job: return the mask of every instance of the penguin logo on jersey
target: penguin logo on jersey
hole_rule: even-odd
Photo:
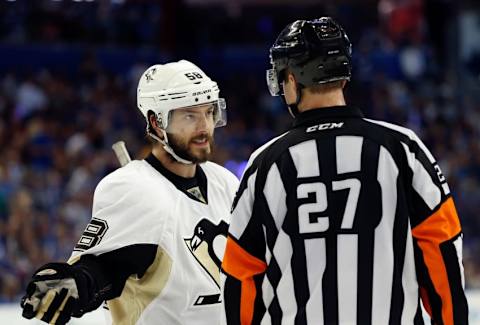
[[[204,269],[219,288],[220,288],[220,269],[225,247],[228,230],[228,224],[222,220],[217,226],[208,219],[201,219],[194,229],[193,237],[184,239],[187,247],[197,261]]]

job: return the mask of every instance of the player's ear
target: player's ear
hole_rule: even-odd
[[[155,134],[162,139],[163,139],[163,132],[161,132],[161,128],[159,124],[159,122],[154,112],[150,111],[148,113],[149,129],[151,130],[149,131]]]

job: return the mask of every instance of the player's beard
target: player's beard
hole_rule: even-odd
[[[181,138],[170,133],[168,136],[168,142],[170,146],[173,150],[179,157],[192,162],[193,163],[202,163],[207,161],[211,159],[214,143],[213,136],[208,134],[196,136],[187,140]],[[194,140],[198,139],[202,139],[206,137],[208,142],[208,146],[201,148],[191,149]]]

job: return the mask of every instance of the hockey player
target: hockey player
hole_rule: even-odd
[[[145,160],[135,160],[105,177],[96,188],[93,201],[92,218],[78,242],[68,263],[48,263],[37,270],[27,288],[27,292],[22,300],[23,316],[30,319],[35,317],[48,323],[66,324],[71,316],[78,317],[97,308],[105,301],[113,324],[218,324],[221,310],[219,270],[226,241],[229,214],[238,181],[234,175],[221,166],[208,161],[212,151],[214,128],[226,125],[225,100],[219,97],[219,87],[203,71],[189,61],[181,61],[152,66],[143,73],[138,85],[137,104],[147,122],[147,133],[154,141],[152,153]]]
[[[299,20],[285,27],[270,51],[272,67],[267,78],[272,95],[282,95],[295,119],[290,130],[257,150],[251,157],[235,200],[227,244],[222,267],[228,275],[224,292],[227,324],[315,324],[423,324],[420,300],[432,318],[432,324],[468,324],[468,308],[463,286],[462,245],[462,230],[446,180],[434,158],[413,131],[388,123],[366,119],[358,108],[346,105],[342,89],[351,75],[351,44],[343,28],[329,16],[309,21]]]

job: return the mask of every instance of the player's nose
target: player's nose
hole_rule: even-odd
[[[200,115],[197,120],[196,126],[196,130],[199,132],[206,132],[208,128],[209,117],[202,115]]]

